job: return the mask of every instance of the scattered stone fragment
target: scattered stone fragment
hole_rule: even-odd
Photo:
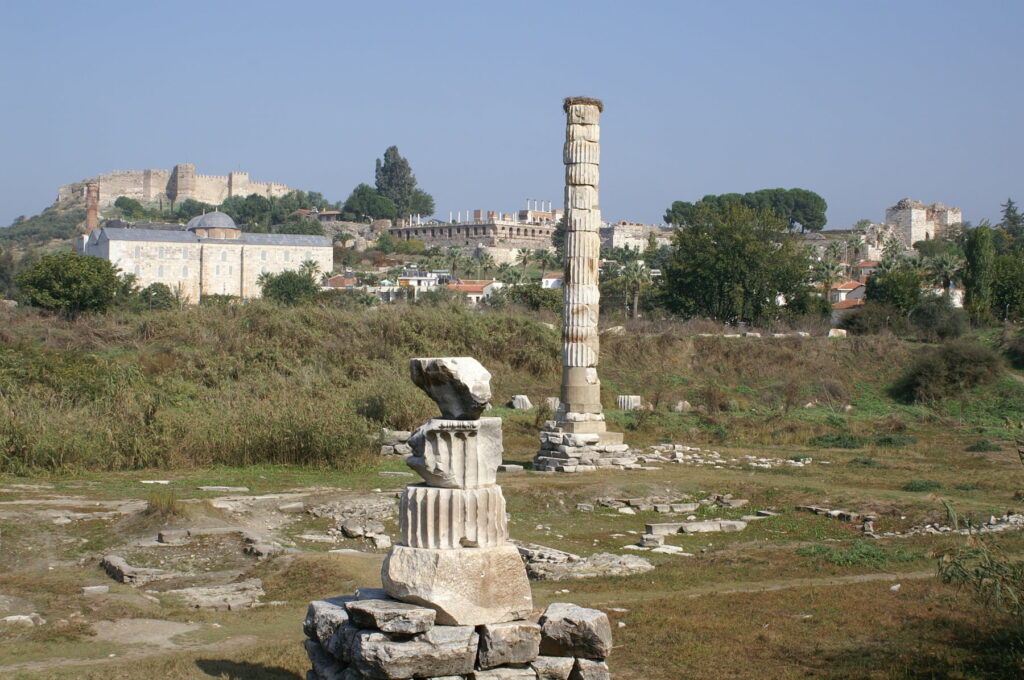
[[[218,492],[235,493],[248,492],[250,488],[241,486],[198,486],[198,490],[210,492]]]
[[[584,503],[578,503],[576,506],[576,510],[582,512],[594,512],[594,507],[592,504]]]
[[[524,470],[524,466],[516,464],[510,464],[504,463],[499,465],[497,469],[498,472],[521,472]]]
[[[104,594],[109,593],[109,586],[105,585],[96,585],[92,586],[86,586],[81,588],[80,593],[83,595],[91,595]]]
[[[638,410],[643,407],[641,395],[618,395],[616,398],[616,408],[620,410]]]
[[[563,603],[553,603],[545,610],[539,621],[542,631],[540,651],[547,656],[570,656],[591,659],[604,659],[611,652],[612,640],[610,625],[607,615],[599,610],[583,608],[573,604]]]
[[[141,480],[140,483],[150,485],[166,485],[170,484],[170,480]]]
[[[747,523],[740,520],[704,520],[706,521],[685,522],[679,532],[688,534],[693,533],[730,532],[740,531],[746,528]]]
[[[416,477],[413,473],[402,471],[379,471],[378,474],[379,476],[402,477]]]
[[[288,503],[278,506],[278,511],[285,513],[301,513],[305,511],[305,504],[300,501]]]
[[[533,407],[532,403],[527,395],[520,394],[513,396],[510,402],[510,408],[517,410],[525,410],[532,409]]]
[[[496,668],[489,670],[478,670],[469,676],[473,680],[536,680],[537,676],[533,669],[528,667],[508,667]]]
[[[421,633],[431,629],[434,625],[436,614],[434,610],[393,600],[373,599],[371,600],[358,600],[347,604],[348,613],[354,625],[364,628],[375,628],[387,633],[412,634]]]

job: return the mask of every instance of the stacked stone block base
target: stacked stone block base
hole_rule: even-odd
[[[533,468],[538,471],[571,472],[581,472],[607,468],[618,469],[637,469],[641,467],[633,450],[622,442],[622,434],[610,432],[593,433],[579,432],[567,432],[564,428],[549,422],[540,435],[540,448],[533,461]]]
[[[357,594],[311,602],[304,622],[305,648],[312,664],[305,680],[395,680],[413,678],[457,680],[610,680],[605,659],[611,649],[611,629],[605,613],[564,603],[551,604],[537,620],[527,618],[475,626],[453,626],[437,624],[434,610],[388,599],[380,591],[371,589]]]

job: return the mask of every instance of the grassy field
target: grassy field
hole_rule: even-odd
[[[598,498],[730,494],[751,502],[739,510],[703,508],[698,516],[732,518],[763,508],[779,513],[736,533],[669,537],[693,557],[642,553],[657,569],[639,576],[534,583],[535,604],[566,600],[607,610],[617,645],[609,661],[614,677],[626,680],[696,678],[1007,678],[1024,676],[1024,638],[1018,625],[935,578],[938,557],[974,539],[952,534],[868,540],[855,525],[794,510],[796,505],[817,504],[875,514],[879,533],[947,520],[945,501],[974,523],[1024,508],[1024,471],[1014,445],[1024,413],[1024,381],[1009,365],[1000,379],[952,399],[925,404],[902,404],[888,389],[927,346],[890,337],[729,339],[695,336],[693,327],[636,325],[627,335],[606,337],[601,371],[607,408],[618,394],[641,394],[656,407],[647,413],[607,412],[610,422],[636,447],[665,441],[711,448],[723,454],[813,458],[806,468],[731,469],[663,464],[659,470],[550,475],[528,472],[503,475],[512,537],[580,553],[627,552],[648,522],[670,521],[664,514],[575,509]],[[253,495],[292,493],[319,495],[397,491],[409,480],[378,473],[404,470],[403,462],[375,457],[372,437],[382,425],[409,428],[435,412],[403,373],[409,356],[470,354],[491,369],[497,405],[522,392],[536,403],[558,391],[557,333],[528,316],[414,308],[391,312],[237,307],[59,322],[22,312],[0,312],[0,456],[0,610],[15,613],[28,607],[48,620],[44,627],[0,627],[0,676],[16,678],[302,678],[308,665],[301,647],[301,622],[307,601],[379,584],[380,552],[329,554],[316,545],[250,565],[275,605],[241,612],[196,612],[163,597],[110,581],[97,565],[99,557],[128,538],[143,538],[177,520],[160,514],[55,523],[47,508],[86,512],[98,503],[157,502],[160,497],[140,480],[167,479],[168,508],[182,503],[206,520],[218,519],[200,485],[246,486]],[[498,407],[492,413],[503,417],[507,462],[529,462],[544,414]],[[178,628],[134,641],[105,638],[97,622],[169,622]],[[984,539],[1013,560],[1024,556],[1024,535],[1010,530]],[[327,520],[302,516],[280,530],[289,538],[328,526]],[[81,596],[79,588],[91,584],[113,584],[107,596]],[[702,412],[672,413],[668,407],[684,398]],[[995,348],[1001,339],[991,332],[974,340]],[[230,544],[209,542],[196,550],[230,551]]]

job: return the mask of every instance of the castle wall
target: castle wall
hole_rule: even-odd
[[[230,196],[247,196],[254,193],[268,197],[280,197],[294,190],[283,183],[251,181],[247,172],[236,172],[226,176],[196,174],[194,163],[177,164],[172,171],[155,169],[120,171],[113,171],[94,179],[100,184],[100,207],[110,207],[121,195],[146,203],[154,203],[164,200],[182,201],[189,198],[217,206]],[[84,200],[84,183],[72,183],[59,187],[57,201]]]
[[[942,236],[943,230],[952,225],[962,222],[962,213],[959,208],[948,207],[940,203],[925,205],[919,201],[904,199],[886,210],[886,222],[894,226],[898,235],[908,247],[912,247],[913,243]]]

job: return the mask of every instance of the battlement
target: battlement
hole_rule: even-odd
[[[84,200],[84,182],[98,182],[100,187],[99,203],[101,207],[110,207],[118,197],[125,196],[146,203],[152,203],[164,200],[175,201],[191,199],[219,206],[227,197],[256,193],[270,197],[280,197],[294,190],[287,184],[276,182],[253,182],[247,171],[235,171],[225,175],[196,174],[194,163],[180,163],[171,170],[156,169],[134,170],[114,170],[80,182],[61,186],[58,191],[58,200]]]

